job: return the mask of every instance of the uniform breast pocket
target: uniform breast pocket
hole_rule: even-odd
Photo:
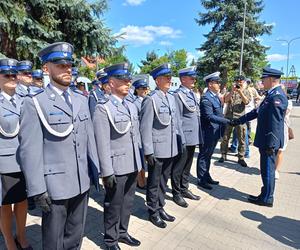
[[[124,115],[116,115],[114,118],[114,122],[116,123],[127,122],[129,121],[129,117]]]
[[[81,121],[83,121],[88,120],[89,116],[88,114],[84,112],[85,113],[80,113],[78,114],[80,122]]]
[[[50,125],[63,124],[70,123],[70,117],[69,117],[65,115],[51,115],[48,117],[48,121]]]
[[[162,122],[166,123],[169,122],[170,118],[170,111],[168,107],[160,107],[159,110],[159,118]]]

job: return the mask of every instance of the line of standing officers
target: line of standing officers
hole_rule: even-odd
[[[127,63],[117,64],[107,67],[97,75],[102,85],[108,84],[109,94],[96,88],[90,94],[88,98],[79,91],[69,87],[72,78],[73,46],[64,42],[51,44],[39,52],[44,71],[49,75],[50,82],[44,90],[26,80],[26,75],[30,75],[32,65],[27,61],[21,62],[11,59],[0,59],[0,141],[0,170],[2,185],[1,229],[8,249],[32,249],[25,235],[27,205],[26,198],[30,197],[42,211],[42,239],[43,249],[80,249],[83,237],[88,205],[89,191],[91,181],[99,191],[99,177],[102,177],[105,190],[104,209],[104,241],[107,249],[120,249],[118,241],[136,247],[142,243],[128,233],[129,221],[133,205],[138,173],[143,169],[148,169],[146,200],[150,221],[157,227],[166,228],[168,222],[173,222],[176,218],[165,211],[165,196],[168,180],[171,175],[173,201],[181,207],[189,206],[185,198],[197,200],[201,198],[189,191],[189,176],[196,145],[200,145],[197,166],[198,185],[209,190],[212,185],[217,185],[218,181],[213,180],[209,173],[211,157],[218,141],[222,136],[226,124],[236,125],[245,121],[241,117],[238,121],[224,118],[219,97],[220,79],[218,72],[209,75],[205,78],[208,88],[200,103],[192,90],[195,84],[196,74],[194,67],[179,70],[181,85],[172,96],[169,92],[172,71],[169,64],[160,65],[150,73],[158,87],[149,94],[133,98],[130,94],[131,75]],[[17,233],[15,237],[12,233],[12,203],[17,223]],[[137,88],[146,88],[148,83],[139,79],[135,84]]]

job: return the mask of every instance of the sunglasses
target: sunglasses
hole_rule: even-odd
[[[20,75],[27,76],[29,77],[32,76],[31,72],[21,72]]]
[[[16,78],[16,74],[4,74],[3,77],[8,79],[11,78]]]

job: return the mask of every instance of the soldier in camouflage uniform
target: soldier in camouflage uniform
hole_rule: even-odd
[[[225,118],[230,119],[239,118],[245,114],[245,106],[250,102],[251,98],[251,94],[249,90],[245,86],[245,80],[246,80],[244,76],[240,75],[240,76],[235,77],[235,83],[232,88],[231,92],[227,93],[224,100],[227,105],[227,109],[225,113]],[[238,162],[242,167],[247,167],[247,164],[244,159],[246,143],[245,144],[246,128],[245,124],[236,126],[237,135],[239,144],[238,149]],[[226,155],[228,151],[228,145],[229,141],[233,128],[229,123],[226,127],[224,135],[221,144],[221,153],[222,155],[218,162],[224,162],[226,159]]]

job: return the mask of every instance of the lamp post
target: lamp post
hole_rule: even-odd
[[[289,58],[290,48],[290,44],[294,41],[300,39],[300,37],[296,37],[289,40],[283,39],[277,39],[277,41],[281,41],[286,42],[288,46],[287,59],[286,75],[286,82],[288,81],[288,77],[289,71],[288,73],[289,63]]]
[[[245,0],[244,3],[244,9],[243,22],[242,37],[242,43],[241,47],[240,60],[239,75],[243,74],[242,73],[243,56],[244,44],[245,29],[246,13],[247,5],[247,1]]]

